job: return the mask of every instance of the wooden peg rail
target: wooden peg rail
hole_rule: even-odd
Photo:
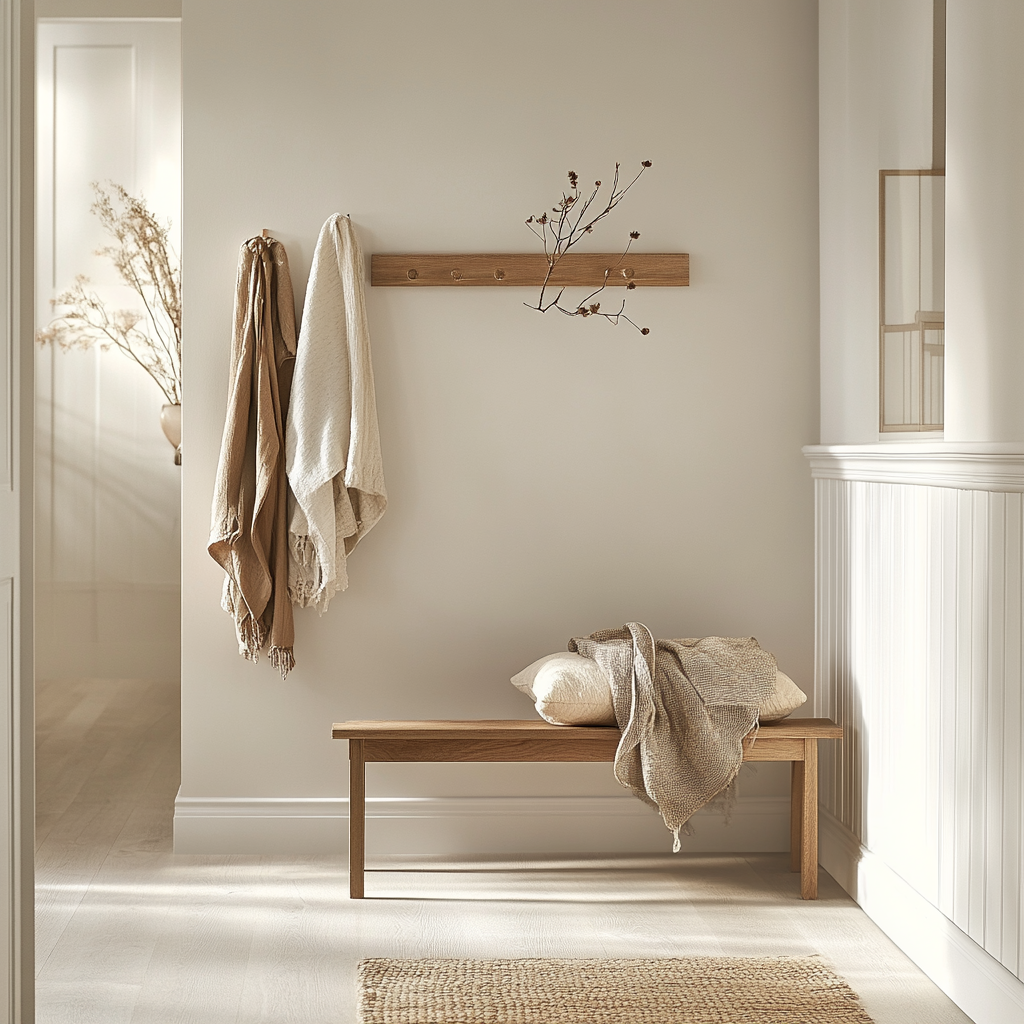
[[[467,286],[540,287],[548,270],[547,257],[542,253],[501,253],[497,254],[373,254],[371,258],[371,286],[427,287],[432,286]],[[568,286],[601,287],[608,271],[607,286],[625,286],[632,281],[638,286],[684,287],[689,285],[689,255],[685,253],[630,253],[626,255],[602,253],[568,253],[560,259],[548,287]]]

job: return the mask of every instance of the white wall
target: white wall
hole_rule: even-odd
[[[815,437],[817,418],[817,20],[813,0],[613,3],[271,3],[186,0],[183,11],[185,162],[185,459],[183,482],[183,735],[179,849],[224,848],[224,816],[259,817],[251,808],[345,794],[346,748],[328,739],[331,721],[348,718],[526,717],[533,712],[507,682],[511,673],[577,634],[639,618],[661,636],[756,635],[795,679],[810,684],[812,663],[812,491],[799,448]],[[368,300],[390,509],[350,560],[351,587],[321,620],[312,610],[297,613],[296,671],[283,683],[266,662],[254,667],[238,657],[230,619],[219,609],[220,571],[206,553],[210,503],[225,406],[235,265],[239,243],[265,226],[286,244],[300,300],[318,227],[333,211],[350,212],[366,251],[532,251],[534,241],[522,222],[557,199],[567,168],[606,181],[617,158],[630,167],[649,157],[655,165],[592,245],[611,249],[634,227],[642,249],[691,252],[692,287],[632,292],[630,308],[652,334],[530,312],[527,292],[369,289]],[[606,766],[370,766],[370,796],[423,797],[620,795]],[[561,813],[542,829],[519,822],[507,838],[563,832],[554,841],[580,850],[592,840]],[[743,782],[744,798],[775,801],[785,792],[785,769],[767,765]],[[667,849],[667,832],[615,827],[617,847]],[[272,843],[295,850],[315,841],[285,821]],[[187,811],[208,797],[226,801],[197,832]],[[272,842],[258,821],[240,845],[257,850]],[[408,831],[403,853],[429,840]],[[472,848],[477,839],[453,837],[448,848]],[[562,35],[571,61],[554,59]]]
[[[97,677],[176,679],[179,672],[180,544],[180,474],[158,422],[164,395],[142,370],[116,350],[63,351],[51,345],[36,351],[36,485],[37,673],[40,678]],[[140,298],[122,282],[110,260],[95,251],[112,243],[90,208],[95,199],[91,183],[113,181],[144,197],[161,219],[171,221],[173,245],[181,249],[180,26],[176,20],[44,20],[37,31],[37,324],[46,325],[54,314],[50,302],[83,273],[111,308],[138,309]]]
[[[859,443],[879,440],[878,173],[881,169],[923,169],[932,167],[932,74],[933,0],[820,0],[820,21],[821,369],[821,442],[826,443]]]
[[[947,303],[947,404],[946,437],[954,441],[1011,442],[1024,440],[1024,404],[1020,399],[1024,376],[1024,320],[1021,313],[1021,284],[1024,276],[1024,77],[1020,72],[1020,54],[1024,39],[1024,6],[1015,0],[949,0],[947,79],[948,86]]]

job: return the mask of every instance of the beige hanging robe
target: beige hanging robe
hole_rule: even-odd
[[[226,572],[221,606],[233,617],[241,655],[254,661],[269,642],[269,660],[285,676],[294,665],[292,608],[287,593],[288,557],[284,434],[296,347],[294,300],[286,253],[281,242],[256,236],[241,246],[236,291],[228,405],[213,502],[209,552]]]

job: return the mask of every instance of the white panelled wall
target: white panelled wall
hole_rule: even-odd
[[[1024,452],[1013,453],[998,445],[961,446],[957,454],[940,444],[808,448],[816,481],[817,615],[816,711],[845,725],[845,742],[823,750],[821,766],[822,863],[929,973],[977,1020],[1005,1021],[1007,1008],[1024,1014],[1024,913],[1024,856],[1021,846],[1024,800],[1022,657],[1024,619]],[[978,1004],[1003,992],[1006,1002],[980,1013]],[[979,968],[989,989],[975,985]]]
[[[1024,6],[1017,0],[820,0],[821,446],[806,449],[816,481],[816,713],[835,717],[848,730],[842,744],[822,754],[821,861],[881,926],[978,1024],[1024,1021],[1024,718],[1022,714],[1024,615],[1024,369],[1020,291],[1024,273],[1024,80],[1019,71],[1024,38]],[[878,173],[884,169],[945,165],[945,439],[880,443],[877,427],[878,361]],[[934,38],[945,40],[944,59],[926,60],[917,45]],[[944,133],[937,99],[935,69],[944,69]],[[891,72],[894,42],[909,57]],[[933,35],[945,11],[945,31]]]

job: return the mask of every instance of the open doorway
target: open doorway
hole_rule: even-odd
[[[89,971],[88,945],[75,938],[89,932],[85,888],[103,864],[139,851],[170,850],[173,801],[179,778],[180,624],[180,470],[161,422],[171,398],[129,353],[96,337],[90,345],[62,344],[46,327],[75,306],[59,301],[78,286],[101,319],[117,320],[122,309],[139,314],[145,331],[145,296],[128,285],[105,249],[118,244],[94,205],[106,193],[120,210],[116,189],[143,200],[158,222],[171,227],[166,240],[174,254],[180,253],[181,197],[181,92],[180,17],[81,17],[82,5],[64,5],[75,16],[41,17],[37,20],[36,73],[36,324],[43,332],[35,348],[37,826],[36,849],[38,1020],[62,1019],[75,986],[67,971]]]
[[[180,539],[179,472],[160,426],[161,406],[168,401],[149,374],[97,332],[91,348],[66,350],[54,342],[36,347],[37,678],[177,678],[179,674]],[[37,37],[37,324],[44,326],[69,307],[51,304],[85,277],[84,292],[97,296],[113,319],[121,309],[137,311],[143,301],[123,280],[111,258],[97,251],[117,243],[92,209],[101,190],[117,184],[144,200],[160,221],[171,224],[170,246],[180,252],[180,23],[173,20],[41,19]]]

